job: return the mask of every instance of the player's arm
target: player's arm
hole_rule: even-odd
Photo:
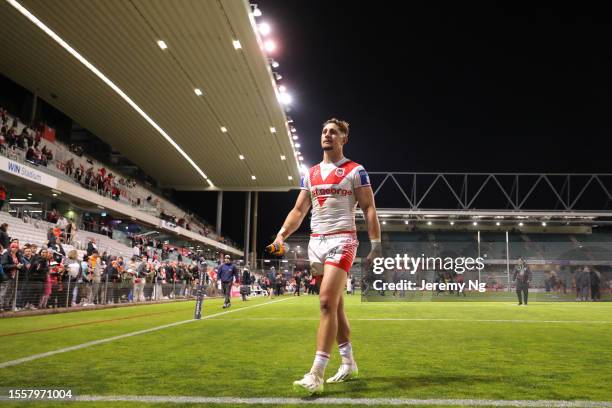
[[[274,244],[283,245],[285,240],[294,232],[298,229],[309,210],[311,205],[310,194],[308,190],[301,190],[297,198],[294,208],[290,211],[276,237]]]
[[[368,264],[372,262],[374,258],[382,256],[381,239],[381,233],[380,226],[375,205],[374,196],[372,189],[370,185],[366,185],[355,189],[355,196],[360,208],[362,209],[368,230],[368,234],[372,247],[367,259]]]

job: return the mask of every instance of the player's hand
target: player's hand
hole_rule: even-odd
[[[286,245],[282,236],[281,235],[277,235],[277,236],[272,244],[271,244],[266,247],[266,251],[273,255],[280,256],[284,255],[284,254],[286,250]]]
[[[374,242],[376,243],[371,243],[372,246],[370,251],[366,259],[366,266],[368,270],[370,269],[373,263],[375,258],[383,257],[382,256],[382,246],[380,242]]]

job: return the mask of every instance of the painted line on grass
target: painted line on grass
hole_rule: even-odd
[[[531,320],[509,319],[464,319],[442,318],[349,318],[349,321],[437,321],[460,322],[482,322],[505,323],[547,323],[590,324],[612,324],[612,321],[564,320]],[[268,320],[291,321],[319,321],[319,318],[285,317],[255,317],[251,318],[233,318],[230,320]]]
[[[556,400],[498,400],[476,399],[414,399],[392,398],[278,398],[271,397],[267,398],[219,397],[189,396],[106,396],[82,395],[74,397],[73,401],[88,402],[129,402],[215,404],[273,405],[301,405],[305,404],[328,405],[360,405],[369,406],[373,405],[394,406],[402,405],[407,406],[464,406],[529,407],[581,408],[586,407],[608,408],[612,406],[612,401]]]
[[[82,326],[93,324],[112,322],[133,319],[141,317],[148,317],[163,314],[178,312],[183,312],[187,309],[176,309],[174,310],[141,314],[110,319],[106,319],[89,321],[78,323],[71,324],[38,329],[0,334],[0,337],[6,337],[18,335],[37,333],[57,330]]]
[[[189,319],[181,321],[154,327],[107,338],[88,342],[43,353],[33,355],[14,360],[7,361],[0,364],[0,368],[4,368],[17,365],[39,359],[59,354],[77,350],[89,347],[143,334],[149,333],[184,324],[199,321],[194,319]],[[291,298],[282,299],[258,304],[230,310],[228,310],[210,315],[203,316],[201,320],[210,319],[219,316],[240,311],[268,305],[292,299]]]

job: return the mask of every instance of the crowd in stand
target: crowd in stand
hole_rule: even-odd
[[[53,162],[58,171],[62,172],[84,188],[95,191],[101,195],[118,201],[122,198],[137,207],[152,207],[157,209],[159,217],[166,221],[229,245],[235,245],[232,241],[224,238],[215,236],[211,228],[205,223],[186,213],[181,216],[169,214],[161,207],[161,201],[150,194],[145,197],[136,193],[137,184],[134,179],[115,175],[108,169],[103,166],[95,166],[93,161],[83,156],[83,148],[75,144],[71,144],[67,150],[71,157],[60,160],[43,142],[43,124],[36,128],[31,128],[22,124],[19,118],[10,116],[6,110],[0,107],[0,150],[8,151],[18,149],[25,151],[25,160],[38,166],[47,166]]]
[[[191,296],[199,275],[200,268],[207,268],[206,264],[198,262],[188,264],[162,258],[150,260],[145,256],[128,259],[104,253],[100,255],[93,240],[88,244],[87,252],[79,259],[77,250],[65,251],[63,244],[67,229],[62,230],[59,236],[52,234],[48,244],[41,248],[29,243],[23,244],[17,239],[10,239],[8,224],[2,224],[0,230],[0,310],[10,310],[85,306],[96,304],[116,304],[126,302],[138,302]]]

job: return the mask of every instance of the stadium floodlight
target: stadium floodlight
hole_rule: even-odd
[[[290,174],[288,177],[289,182],[290,181],[294,179],[293,178]]]
[[[286,92],[286,87],[284,85],[280,85],[278,89],[280,90],[278,91],[282,93]]]
[[[284,155],[280,155],[280,159],[282,160],[286,160],[286,156]]]
[[[523,222],[519,222],[518,226],[519,225],[521,227],[524,225]]]
[[[221,132],[226,133],[228,132],[228,130],[225,126],[221,126],[220,128]]]
[[[496,222],[496,226],[500,226],[500,222]]]
[[[202,96],[203,94],[204,93],[200,90],[202,89],[196,88],[195,87],[194,92],[197,96]]]
[[[433,222],[429,221],[428,220],[427,225],[431,226],[433,224],[431,223]]]
[[[388,223],[386,221],[381,221],[383,222],[380,224],[385,225]]]
[[[546,222],[542,222],[542,226],[545,227],[546,227],[547,223]]]
[[[275,51],[277,47],[275,42],[271,40],[266,40],[264,43],[264,48],[267,52],[271,53]],[[277,75],[277,78],[280,79],[280,75]]]
[[[298,130],[294,127],[291,127],[290,130],[292,133],[296,133],[297,131]]]
[[[295,147],[299,149],[301,146],[301,144],[299,143],[295,143]]]
[[[262,13],[260,9],[259,9],[257,4],[251,4],[252,9],[252,13],[254,17],[261,17],[262,15]]]
[[[293,134],[295,135],[292,136],[293,140],[298,140],[298,135]]]
[[[274,134],[276,133],[276,131],[275,127],[270,127],[270,132]]]
[[[202,177],[206,179],[206,175],[181,147],[139,106],[122,90],[96,67],[73,48],[57,34],[47,26],[16,0],[7,0],[11,5],[49,36],[80,62],[112,89],[123,99],[138,113],[169,143],[173,146]]]
[[[475,220],[473,223],[473,226],[477,226],[478,224]]]
[[[404,221],[405,225],[408,225],[410,223],[408,222],[410,221],[406,220]]]
[[[239,158],[240,160],[244,160],[245,158],[245,156],[241,154],[240,153]]]
[[[309,170],[307,166],[306,165],[302,163],[303,164],[300,164],[299,168],[301,173],[305,175],[306,174],[308,174]]]
[[[450,225],[454,225],[456,223],[454,221],[450,221]]]
[[[157,40],[157,43],[160,49],[165,50],[169,47],[167,45],[163,40],[159,40],[158,42]]]
[[[276,69],[277,68],[278,68],[280,64],[276,61],[273,60],[271,66],[272,64],[272,67]]]
[[[290,94],[285,92],[281,92],[278,98],[280,103],[284,105],[288,105],[291,104],[292,100],[292,98]]]
[[[264,36],[265,36],[269,35],[272,30],[271,26],[267,22],[263,22],[259,24],[259,32]]]
[[[233,47],[237,50],[242,48],[241,44],[239,40],[233,40]]]
[[[53,197],[57,197],[58,194],[57,193],[53,193],[52,195]]]
[[[251,175],[251,179],[254,180],[256,180],[256,176],[255,175]]]
[[[300,156],[298,157],[299,161],[303,161],[304,159],[304,157],[302,156]]]

